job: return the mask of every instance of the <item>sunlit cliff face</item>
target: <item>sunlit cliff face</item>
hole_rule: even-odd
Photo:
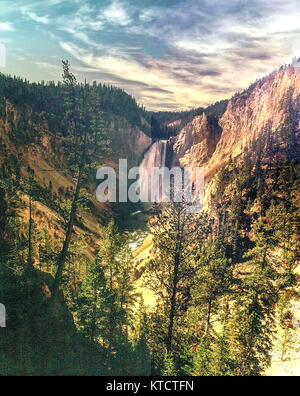
[[[242,153],[248,143],[269,129],[273,134],[278,134],[280,130],[292,120],[294,131],[300,130],[300,67],[289,67],[273,73],[252,85],[248,90],[234,97],[229,103],[225,112],[218,122],[222,132],[217,136],[215,130],[207,121],[205,115],[197,117],[183,129],[175,140],[174,151],[181,165],[188,166],[204,166],[207,178],[211,178],[222,165],[228,162],[230,156],[235,157]]]

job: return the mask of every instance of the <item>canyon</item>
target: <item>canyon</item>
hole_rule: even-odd
[[[104,113],[108,131],[107,147],[110,152],[93,159],[96,164],[110,166],[117,169],[119,159],[126,158],[130,167],[137,166],[148,172],[154,167],[170,166],[193,167],[203,167],[205,172],[206,208],[210,212],[210,196],[214,194],[215,182],[220,172],[233,161],[242,164],[245,156],[254,144],[264,137],[275,142],[277,148],[273,160],[283,161],[287,159],[299,163],[300,157],[300,71],[298,63],[279,69],[252,84],[249,88],[235,95],[228,101],[195,111],[176,114],[177,119],[169,122],[168,117],[161,114],[151,114],[159,119],[161,130],[171,130],[170,134],[151,133],[151,123],[149,114],[132,105],[131,110],[134,116],[121,115],[108,111]],[[27,177],[31,172],[37,181],[42,192],[33,204],[32,218],[38,232],[46,225],[51,241],[61,241],[64,231],[64,212],[58,208],[57,201],[63,202],[69,198],[74,190],[74,176],[68,164],[70,153],[63,149],[67,139],[63,129],[64,125],[53,109],[51,112],[42,102],[35,108],[29,99],[23,104],[13,99],[12,89],[4,92],[1,97],[0,110],[0,156],[1,170],[9,166],[9,170],[16,178]],[[113,204],[97,202],[95,194],[96,188],[96,173],[84,183],[83,190],[86,205],[80,208],[74,227],[74,233],[85,242],[84,257],[93,261],[100,244],[104,228],[109,218],[115,218],[122,232],[132,235],[131,245],[134,249],[135,270],[136,274],[135,284],[138,290],[143,292],[146,304],[153,305],[154,297],[143,290],[142,275],[145,263],[151,255],[152,243],[151,238],[145,230],[148,217],[148,209],[139,204],[128,205],[125,208],[118,203]],[[299,372],[299,342],[287,362],[282,363],[279,352],[275,349],[272,365],[268,374],[279,370],[290,375]],[[29,208],[30,196],[23,191],[21,217],[26,225],[29,221],[30,213]],[[293,300],[293,323],[296,323],[295,336],[299,340],[299,304]],[[45,299],[50,277],[44,275],[36,284]],[[37,248],[36,254],[36,265],[43,269]],[[224,190],[233,189],[233,185],[223,185]],[[20,140],[19,136],[25,128],[27,133]],[[62,303],[62,312],[68,312]],[[38,88],[34,87],[34,94],[37,95]],[[141,189],[146,188],[141,181]]]

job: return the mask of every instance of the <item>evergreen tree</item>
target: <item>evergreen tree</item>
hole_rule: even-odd
[[[136,322],[135,327],[135,331],[133,336],[134,348],[133,367],[133,371],[132,375],[140,375],[144,376],[151,375],[151,359],[147,341],[149,336],[149,321],[147,315],[146,309],[143,298],[142,296],[140,299],[139,308],[135,320]]]
[[[78,297],[76,300],[76,316],[78,321],[79,329],[81,329],[84,335],[88,337],[92,341],[105,342],[107,338],[107,328],[109,321],[109,313],[108,304],[109,306],[110,293],[108,289],[103,267],[100,264],[98,256],[92,264],[86,277],[83,283]]]
[[[193,287],[191,292],[192,302],[190,311],[193,311],[193,318],[195,318],[195,324],[197,333],[210,338],[211,322],[213,315],[219,310],[219,299],[230,292],[233,284],[233,275],[231,261],[227,259],[225,249],[221,241],[215,240],[210,243],[200,254],[200,257],[197,263],[197,270],[195,278],[195,284]]]
[[[292,350],[295,344],[295,329],[293,325],[293,317],[291,300],[294,293],[290,290],[285,292],[281,297],[278,304],[278,318],[280,326],[281,332],[279,336],[279,341],[280,353],[281,361],[283,361],[288,357],[288,353]]]
[[[89,100],[89,95],[90,87],[86,84],[83,86],[78,86],[75,76],[70,71],[70,66],[68,61],[63,61],[63,82],[65,98],[65,121],[67,126],[66,147],[70,165],[76,175],[76,184],[67,224],[65,237],[61,251],[58,258],[53,294],[55,296],[62,281],[63,272],[69,251],[70,244],[75,220],[77,215],[81,189],[91,167],[95,166],[93,155],[98,148],[107,146],[107,142],[104,138],[104,133],[100,140],[99,136],[103,132],[95,122],[95,116],[100,125],[100,116],[99,112],[91,116],[91,104]]]
[[[182,315],[187,306],[190,294],[190,290],[195,272],[195,257],[196,247],[201,247],[205,240],[209,229],[209,221],[207,216],[202,213],[197,216],[188,213],[186,201],[183,198],[182,202],[175,202],[171,200],[168,204],[159,208],[158,213],[152,220],[150,224],[150,231],[153,236],[153,243],[154,247],[152,253],[153,258],[148,266],[147,285],[164,303],[164,313],[168,328],[165,337],[165,346],[168,353],[173,350],[174,327],[178,318]]]
[[[193,345],[191,349],[186,352],[188,357],[189,363],[185,365],[184,369],[184,373],[188,375],[195,376],[209,376],[213,375],[213,360],[212,351],[208,341],[208,337],[203,336],[198,343]]]
[[[230,351],[236,362],[235,376],[257,376],[261,375],[270,363],[274,329],[274,315],[275,305],[277,301],[277,293],[273,285],[268,268],[257,268],[254,272],[243,279],[241,287],[237,292],[236,299],[234,303],[232,317],[230,324]]]
[[[166,353],[164,361],[164,367],[162,375],[165,376],[177,376],[177,371],[174,362],[174,360],[171,354]]]

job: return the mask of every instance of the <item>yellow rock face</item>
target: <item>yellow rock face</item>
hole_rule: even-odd
[[[279,132],[284,125],[293,120],[296,130],[300,130],[300,68],[290,67],[283,70],[276,71],[254,84],[246,91],[233,97],[229,102],[225,112],[219,121],[221,132],[219,137],[217,131],[209,124],[205,114],[194,118],[179,134],[175,140],[174,146],[174,152],[182,166],[204,166],[206,178],[211,179],[220,167],[228,161],[231,155],[233,159],[241,153],[249,141],[256,139],[261,134],[268,129],[275,133]]]

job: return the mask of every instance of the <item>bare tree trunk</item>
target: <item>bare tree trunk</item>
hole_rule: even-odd
[[[29,225],[28,244],[28,263],[27,261],[28,270],[31,270],[33,267],[32,247],[32,200],[31,193],[30,191],[29,198]]]
[[[182,209],[179,207],[177,210],[177,239],[176,248],[174,260],[174,267],[173,286],[170,311],[169,316],[169,320],[168,333],[166,346],[168,354],[172,349],[173,333],[174,325],[174,321],[176,310],[177,288],[179,280],[179,267],[181,258],[182,240],[185,226],[184,222],[184,218],[181,218],[182,214]]]
[[[208,305],[207,323],[206,328],[206,336],[210,335],[209,334],[210,326],[210,322],[211,314],[212,302],[210,298]]]
[[[171,306],[169,316],[169,321],[168,332],[167,341],[166,345],[168,354],[170,352],[172,348],[173,332],[174,325],[174,321],[176,306],[176,300],[177,290],[178,278],[179,262],[179,258],[178,253],[175,258],[174,267],[173,289],[172,293],[171,302]]]
[[[75,191],[72,204],[70,215],[65,238],[62,249],[59,256],[58,261],[58,265],[55,277],[54,285],[53,290],[53,296],[55,296],[61,283],[63,271],[65,266],[66,260],[68,253],[70,243],[73,230],[74,221],[76,216],[77,208],[77,202],[79,197],[81,186],[82,167],[80,167],[78,171],[78,177]]]

